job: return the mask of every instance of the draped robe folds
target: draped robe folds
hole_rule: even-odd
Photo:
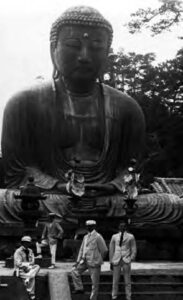
[[[8,189],[0,189],[0,224],[21,222],[19,215],[21,208],[20,201],[14,198],[14,192],[18,192],[17,188],[25,183],[28,176],[32,174],[35,178],[35,183],[40,186],[48,190],[46,201],[40,201],[40,208],[42,215],[46,216],[48,212],[54,212],[58,215],[67,215],[69,200],[67,196],[55,193],[49,193],[49,190],[53,188],[58,181],[65,182],[65,178],[64,174],[71,166],[65,161],[62,154],[62,150],[58,142],[60,138],[60,128],[64,127],[64,116],[60,115],[61,109],[60,102],[61,98],[57,99],[51,82],[45,82],[23,91],[12,97],[6,107],[4,114],[2,137],[2,152],[6,175],[6,182]],[[137,103],[131,98],[119,91],[102,84],[100,88],[103,99],[103,129],[104,134],[103,143],[103,147],[99,161],[87,167],[81,166],[78,172],[84,174],[86,182],[97,183],[103,183],[110,182],[115,185],[119,192],[122,188],[122,182],[123,172],[129,162],[130,158],[138,158],[143,144],[144,128],[144,121],[142,112]],[[182,208],[183,204],[180,198],[176,195],[160,193],[156,194],[148,194],[138,196],[138,208],[134,217],[138,223],[154,224],[159,231],[159,224],[180,224],[182,227]],[[124,204],[124,200],[119,193],[112,195],[98,197],[96,201],[103,203],[109,198],[112,204],[106,216],[116,216],[120,217],[125,215]]]
[[[65,117],[62,108],[62,94],[58,99],[50,81],[36,85],[13,96],[8,103],[5,109],[4,115],[2,137],[2,153],[5,170],[6,180],[7,187],[16,188],[26,182],[27,178],[30,174],[34,176],[36,185],[46,189],[52,189],[58,181],[64,183],[66,180],[64,175],[72,167],[63,155],[63,149],[65,152],[66,146],[60,140],[60,136],[64,133]],[[84,175],[86,183],[107,183],[111,182],[118,190],[122,190],[122,175],[131,158],[139,158],[144,136],[144,120],[142,112],[138,104],[132,98],[117,90],[105,85],[101,85],[99,90],[101,94],[103,112],[101,124],[104,133],[102,150],[98,161],[88,166],[80,164],[76,171]]]
[[[2,137],[2,157],[5,170],[6,182],[6,186],[11,192],[1,190],[0,201],[1,203],[2,197],[6,200],[0,204],[3,208],[4,221],[9,220],[17,219],[17,212],[20,210],[19,203],[13,199],[13,191],[26,183],[29,176],[33,175],[35,180],[35,184],[48,191],[46,200],[41,205],[44,213],[52,211],[60,215],[66,215],[68,212],[68,206],[69,200],[67,195],[62,195],[55,189],[57,182],[66,183],[65,173],[72,167],[66,159],[63,153],[68,150],[63,142],[69,140],[66,120],[63,111],[62,99],[65,97],[64,93],[57,97],[55,91],[51,82],[40,83],[13,96],[9,101],[5,109],[4,113]],[[99,160],[88,165],[81,162],[79,166],[75,171],[84,175],[86,183],[99,184],[112,183],[116,188],[116,194],[96,198],[99,204],[112,199],[114,206],[119,195],[118,193],[123,189],[123,173],[131,158],[138,158],[143,144],[144,132],[144,119],[143,114],[138,104],[130,97],[121,92],[103,84],[98,86],[98,90],[100,94],[99,100],[101,100],[98,124],[100,124],[103,137]],[[11,218],[5,216],[5,210],[7,214],[7,207]],[[67,136],[61,137],[65,130],[67,132]],[[115,211],[115,207],[108,213],[113,215],[112,211]],[[92,135],[89,128],[88,136]],[[86,158],[89,162],[90,157]]]

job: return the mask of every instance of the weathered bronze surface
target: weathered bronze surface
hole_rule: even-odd
[[[21,235],[20,217],[21,205],[13,196],[16,189],[24,185],[31,174],[35,179],[35,184],[45,191],[47,199],[39,202],[42,216],[52,211],[61,216],[65,216],[66,225],[73,226],[66,234],[74,233],[73,227],[77,228],[76,218],[95,218],[100,223],[101,231],[107,234],[106,238],[110,238],[112,232],[120,219],[125,216],[124,199],[121,194],[124,189],[124,173],[132,158],[138,160],[142,150],[144,135],[144,119],[142,111],[136,101],[127,95],[102,83],[103,76],[112,39],[113,31],[109,22],[94,9],[86,7],[76,7],[68,10],[55,21],[51,29],[50,40],[51,57],[53,65],[53,80],[40,82],[35,85],[17,93],[9,101],[5,109],[4,114],[2,137],[2,152],[6,178],[6,190],[0,190],[0,206],[1,238],[5,231],[6,225],[6,236]],[[158,254],[160,243],[168,244],[171,249],[166,251],[172,254],[163,257],[174,259],[176,251],[178,258],[183,257],[182,233],[179,229],[182,225],[183,205],[181,199],[177,195],[161,193],[150,194],[138,195],[137,208],[133,217],[134,231],[136,237],[142,242],[138,252],[143,257],[151,247],[157,247],[145,258],[162,259],[162,255]],[[81,198],[72,196],[67,188],[68,180],[66,176],[70,170],[78,177],[84,177],[84,194]],[[6,224],[16,224],[16,230],[9,228]],[[72,200],[72,209],[69,207]],[[175,239],[176,243],[171,242]]]
[[[2,152],[6,175],[6,186],[15,188],[23,184],[29,175],[34,176],[36,184],[42,188],[51,192],[66,193],[66,181],[65,174],[71,169],[85,177],[86,197],[114,194],[123,190],[123,173],[132,158],[138,159],[141,152],[144,134],[144,119],[141,109],[135,100],[119,91],[101,83],[100,80],[104,71],[112,36],[112,27],[96,10],[86,7],[77,7],[68,10],[53,24],[50,37],[51,51],[51,56],[53,64],[53,81],[40,83],[14,95],[8,103],[4,113],[2,140]]]

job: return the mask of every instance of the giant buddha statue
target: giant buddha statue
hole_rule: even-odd
[[[53,208],[63,215],[69,200],[70,190],[68,189],[67,174],[72,170],[76,178],[84,179],[84,201],[91,198],[97,206],[106,201],[115,203],[115,199],[120,195],[124,188],[124,182],[123,178],[124,172],[132,158],[139,159],[144,136],[144,116],[137,102],[129,96],[116,89],[103,84],[102,80],[106,65],[113,35],[112,25],[94,8],[82,6],[68,8],[53,24],[50,33],[50,49],[53,68],[52,80],[38,83],[15,94],[7,103],[4,113],[2,136],[2,154],[5,172],[5,181],[8,191],[25,185],[29,177],[33,175],[35,184],[48,194],[47,199],[44,203],[50,212]],[[10,193],[9,199],[13,198]]]
[[[121,189],[123,172],[131,158],[139,159],[144,135],[144,119],[141,109],[135,100],[118,90],[103,84],[101,80],[104,73],[113,34],[112,26],[97,10],[90,7],[78,6],[66,10],[52,25],[50,36],[50,48],[53,67],[53,79],[49,82],[42,82],[15,94],[9,101],[5,109],[2,136],[2,153],[6,177],[6,187],[15,188],[23,184],[30,175],[34,176],[36,184],[42,188],[48,190],[64,192],[66,183],[65,175],[71,168],[76,173],[84,174],[86,188],[86,193],[90,194],[90,189],[112,194]]]
[[[40,82],[14,95],[7,104],[4,114],[2,137],[2,156],[5,172],[6,189],[0,191],[0,223],[11,223],[21,221],[19,217],[20,205],[13,196],[14,191],[18,188],[25,185],[29,177],[34,176],[34,182],[47,195],[46,200],[41,203],[42,212],[53,212],[63,216],[70,215],[71,201],[77,200],[70,195],[71,188],[68,184],[68,177],[74,181],[77,177],[81,188],[74,190],[80,197],[82,203],[93,202],[96,210],[108,204],[105,218],[100,218],[104,231],[109,231],[112,227],[106,229],[106,218],[113,219],[115,226],[117,217],[121,218],[124,214],[124,202],[121,195],[124,190],[124,174],[133,158],[139,161],[143,145],[144,133],[144,118],[140,107],[134,99],[118,90],[103,84],[102,80],[113,36],[112,25],[95,9],[83,5],[66,10],[52,25],[50,36],[50,48],[53,67],[52,81],[46,82]],[[134,219],[142,233],[142,239],[150,237],[150,228],[152,239],[156,235],[165,238],[164,227],[172,226],[179,234],[178,226],[182,227],[183,205],[178,196],[165,193],[138,195],[138,207]],[[70,219],[77,215],[72,212]],[[169,230],[166,238],[170,237]],[[172,238],[176,235],[173,231]],[[91,216],[90,211],[87,218]]]

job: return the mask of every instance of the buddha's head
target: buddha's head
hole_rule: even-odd
[[[91,86],[102,73],[105,67],[110,46],[111,45],[113,32],[112,27],[108,21],[94,8],[83,6],[76,6],[78,7],[73,7],[67,10],[53,23],[50,35],[51,55],[54,68],[54,78],[62,77],[68,86],[70,90],[74,90],[77,87],[85,86],[86,88]]]

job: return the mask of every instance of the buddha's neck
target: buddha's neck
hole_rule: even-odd
[[[96,86],[96,82],[91,81],[89,82],[79,82],[79,81],[74,83],[70,83],[62,78],[63,79],[59,79],[57,83],[60,87],[64,87],[68,92],[75,94],[83,95],[88,94],[92,94]]]

